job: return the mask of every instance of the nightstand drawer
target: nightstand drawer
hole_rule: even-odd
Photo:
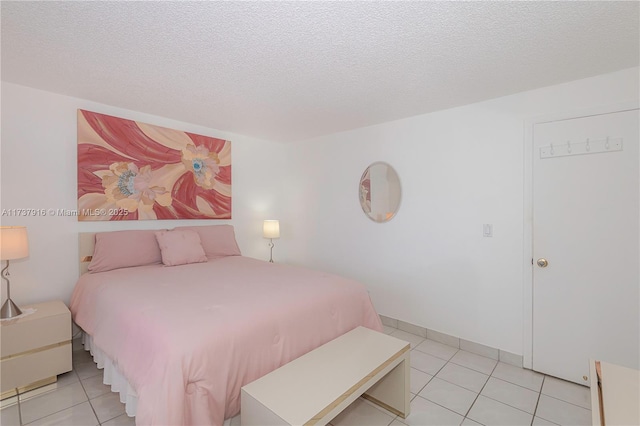
[[[32,383],[36,382],[45,378],[56,376],[72,369],[72,346],[71,341],[61,344],[43,348],[9,357],[0,361],[1,376],[0,393]]]
[[[22,307],[23,312],[33,308],[36,311],[18,318],[0,322],[0,387],[3,394],[8,391],[13,391],[17,388],[31,387],[48,380],[55,381],[58,375],[72,370],[72,343],[71,313],[62,301],[53,301],[43,303]]]
[[[0,352],[0,358],[4,359],[8,356],[59,343],[71,341],[71,314],[63,302],[55,301],[28,306],[36,309],[36,312],[13,321],[3,321],[0,330],[1,347]]]

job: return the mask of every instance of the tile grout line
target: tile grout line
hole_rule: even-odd
[[[463,421],[466,416],[463,415],[441,404],[430,400],[426,398],[416,394],[416,397],[419,397],[440,407],[455,414],[463,417]]]
[[[476,372],[487,375],[487,374],[483,372],[467,366],[452,361],[453,357],[460,351],[463,351],[475,355],[496,361],[498,362],[494,367],[492,371],[489,375],[489,378],[494,377],[494,378],[519,387],[528,390],[538,393],[538,401],[542,393],[542,384],[539,391],[536,391],[526,386],[521,385],[505,379],[493,376],[493,373],[498,364],[501,363],[513,366],[524,370],[528,370],[523,367],[519,367],[515,365],[498,360],[463,349],[454,347],[438,341],[420,336],[394,327],[388,326],[390,327],[421,338],[425,341],[427,340],[435,342],[445,346],[447,346],[458,350],[448,359],[443,358],[438,356],[431,353],[425,352],[417,349],[418,344],[417,346],[411,350],[416,350],[421,353],[429,355],[439,359],[447,361],[447,365],[450,362],[458,366],[463,367]],[[546,396],[562,402],[564,402],[577,407],[585,409],[590,411],[591,410],[582,406],[566,400],[551,395],[543,394]],[[499,401],[489,397],[488,398],[506,405],[524,412],[526,413],[526,411],[519,409],[501,401]],[[544,380],[549,375],[543,374],[543,383],[544,385]],[[423,371],[416,368],[417,370],[429,375],[429,373]],[[460,387],[458,384],[452,383],[453,384]],[[441,378],[439,379],[447,381]],[[537,403],[536,405],[536,411],[537,409]],[[435,377],[435,375],[432,376]]]
[[[439,372],[449,363],[462,367],[481,374],[487,374],[485,373],[464,365],[462,365],[452,361],[453,357],[460,351],[465,349],[458,348],[456,352],[449,358],[443,367],[440,368],[425,385],[415,395],[420,397],[419,393],[430,383],[432,379],[436,377]],[[532,424],[536,414],[537,410],[539,401],[542,394],[542,386],[547,375],[544,375],[542,384],[538,393],[538,397],[536,402],[536,406],[533,413],[529,413],[517,407],[515,407],[509,404],[484,395],[487,398],[497,402],[505,405],[509,407],[520,411],[524,413],[532,415]],[[481,390],[477,393],[476,397],[470,407],[465,414],[463,418],[468,418],[467,416],[473,406],[476,402],[481,393],[484,389],[489,380],[493,377],[493,374],[498,365],[501,361],[498,359],[496,363],[493,368]],[[513,383],[507,380],[502,379],[495,377],[496,379],[521,388],[527,390],[535,391],[525,386],[522,386],[516,383]],[[444,359],[430,353],[419,350],[416,344],[416,347],[410,350],[416,350],[424,354],[430,355],[434,357],[439,359],[444,360]],[[563,402],[565,402],[578,407],[585,408],[580,406],[561,399],[550,396],[545,394],[545,395]],[[450,382],[440,377],[439,379],[451,384],[459,387],[463,389],[470,390],[458,385]],[[455,411],[449,409],[437,403],[421,397],[435,404],[455,413]],[[468,351],[464,351],[466,352],[489,359],[494,359],[492,358],[488,357]],[[432,341],[448,346],[453,347],[437,341],[433,340]],[[420,371],[426,374],[430,374],[423,371],[416,368],[416,370]],[[405,331],[405,333],[412,334],[414,333],[410,333]],[[431,340],[427,338],[423,340]],[[397,327],[396,330],[400,330]],[[476,422],[476,420],[470,419]],[[394,333],[392,332],[390,335]]]
[[[583,409],[591,412],[592,410],[565,400],[560,398],[555,397],[547,394],[543,394],[542,391],[540,394],[558,401],[571,405],[575,407]]]
[[[111,418],[104,421],[105,422],[100,422],[100,421],[97,417],[97,415],[96,414],[96,419],[98,419],[99,425],[101,425],[121,416],[125,414],[126,414],[126,410],[124,413],[121,413]]]
[[[78,382],[80,385],[88,400],[77,403],[65,408],[56,411],[39,418],[32,420],[29,424],[34,422],[59,413],[65,410],[72,408],[85,402],[90,402],[89,398],[83,385],[81,380],[79,378]],[[28,399],[29,400],[35,399],[50,393],[56,392],[58,390],[74,384],[75,383],[69,383],[53,390],[45,392],[39,395],[34,396]],[[25,426],[22,420],[22,417],[20,404],[20,400],[19,396],[25,394],[18,394],[18,399],[19,415],[20,425]],[[93,409],[91,403],[90,405]],[[28,392],[24,393],[27,394]],[[97,414],[96,419],[97,421]]]
[[[397,415],[394,416],[393,415],[391,421],[386,425],[389,426],[393,423],[393,422],[397,420],[399,416]],[[411,401],[410,402],[411,404]]]
[[[498,364],[499,363],[496,363],[486,381],[483,385],[479,392],[477,393],[476,397],[463,417],[467,418],[468,415],[471,410],[477,401],[482,391],[483,391],[496,368]],[[474,421],[476,420],[472,419],[470,419]]]
[[[489,374],[487,380],[481,389],[476,395],[476,397],[471,405],[464,415],[462,415],[463,419],[467,418],[467,414],[472,408],[481,392],[488,381],[492,376]],[[460,414],[438,403],[421,396],[417,392],[416,397],[420,397],[447,410],[459,415]],[[442,369],[452,361],[447,361],[438,371],[437,373],[432,376],[432,379],[429,380],[421,390],[422,391],[437,375]],[[463,387],[459,385],[448,381],[448,380],[438,377],[438,379],[446,382],[450,384],[472,392],[471,390]],[[485,374],[464,366],[461,366],[455,363],[451,363],[464,368],[467,368],[472,371],[477,372],[481,374]],[[497,366],[497,362],[492,370],[491,375]],[[482,424],[472,419],[470,420]],[[458,349],[457,353],[461,349]],[[429,374],[426,371],[425,374]],[[418,351],[421,352],[423,351]],[[437,358],[440,359],[442,358]]]
[[[90,399],[88,394],[82,382],[82,380],[80,380],[81,385],[85,394],[87,398],[87,402],[88,402],[91,409],[94,414],[95,417],[97,422],[98,422],[98,426],[99,425],[103,424],[101,423],[93,406],[91,403],[91,399]]]
[[[85,402],[89,402],[87,401],[83,401],[78,403],[77,403],[65,408],[51,413],[33,420],[28,424],[41,420],[45,418],[61,412],[79,405]]]
[[[417,393],[415,393],[415,396],[418,396],[421,391],[428,385],[435,376],[431,376],[431,378],[419,389]],[[416,369],[417,371],[421,371],[422,372],[421,370]],[[427,373],[422,373],[430,375]]]
[[[530,413],[503,401],[496,399],[486,395],[483,395],[484,397],[500,403],[520,411],[530,414],[534,417],[540,397],[542,394],[541,392],[537,392],[529,388],[498,378],[491,375],[489,379],[493,378],[497,380],[502,381],[508,384],[533,392],[538,393],[538,397],[536,403],[533,413]],[[544,378],[543,381],[544,383]],[[488,379],[487,382],[488,384]],[[549,395],[544,395],[547,396]],[[565,402],[567,401],[562,401]]]
[[[422,354],[431,356],[438,359],[442,361],[446,361],[444,365],[433,374],[430,373],[419,369],[419,368],[415,367],[411,367],[423,373],[431,376],[431,378],[427,382],[415,395],[418,396],[419,392],[421,392],[432,380],[450,361],[443,358],[441,358],[432,354],[421,351],[416,348],[415,348],[410,351],[416,350]]]
[[[497,402],[512,408],[520,411],[524,413],[532,415],[532,424],[535,417],[536,417],[536,413],[539,400],[542,394],[540,390],[540,392],[535,392],[539,394],[536,402],[536,406],[533,413],[530,413],[503,401],[501,401],[486,395],[482,395],[486,398]],[[504,381],[504,382],[521,388],[527,390],[534,392],[533,390],[523,386],[495,377],[490,374],[489,379],[493,378],[497,380]],[[481,391],[483,390],[486,385],[486,382]],[[497,364],[494,368],[494,372],[497,366]],[[478,396],[481,394],[479,392]],[[544,384],[544,377],[543,382]],[[542,384],[541,387],[542,390]],[[493,370],[492,373],[493,375]],[[487,382],[488,384],[488,379]],[[475,405],[475,400],[474,403]]]
[[[483,395],[485,398],[490,399],[499,403],[507,406],[514,409],[533,416],[534,418],[535,416],[535,411],[534,409],[534,413],[530,413],[523,410],[522,409],[509,404],[503,401],[501,401],[486,395]],[[540,395],[539,393],[538,400]],[[537,409],[537,404],[536,407]]]
[[[446,360],[448,362],[461,350],[450,346],[451,348],[456,349],[456,353],[452,354],[450,358],[446,359],[437,355],[417,349],[419,348],[417,347],[421,345],[416,345],[416,346],[414,349],[421,353],[425,354],[430,355],[437,358],[442,360]],[[429,341],[429,339],[425,339],[425,341]],[[423,343],[425,342],[421,342],[421,344]]]
[[[553,379],[559,379],[555,377],[545,374],[544,373],[543,383],[541,387],[540,394],[556,400],[559,401],[569,404],[576,407],[584,409],[589,411],[593,411],[591,405],[590,408],[585,408],[585,407],[566,400],[552,395],[543,393],[542,390],[547,377],[551,377]],[[563,380],[565,379],[561,379],[559,380]],[[571,383],[573,382],[568,382]]]
[[[451,412],[459,415],[460,414],[448,408],[427,399],[420,396],[419,392],[423,390],[449,362],[448,360],[440,369],[438,369],[436,373],[432,375],[417,368],[415,369],[425,374],[432,376],[429,380],[420,390],[410,402],[410,405],[416,397],[419,397],[435,404]],[[437,359],[444,360],[440,358],[435,356],[418,350],[418,352],[428,355],[432,356]],[[417,349],[415,348],[409,350],[410,352]],[[398,418],[400,416],[396,416],[396,417],[392,422]],[[405,423],[399,420],[401,423],[405,424]],[[410,366],[410,368],[416,368],[411,366]],[[464,421],[464,415],[463,418]],[[427,340],[429,339],[424,339]]]
[[[56,382],[51,383],[47,385],[19,394],[20,395],[27,395],[30,393],[43,388],[47,386],[56,385],[55,389],[48,390],[34,396],[30,396],[26,399],[28,400],[39,397],[46,394],[54,392],[58,390],[74,384],[75,382],[68,383],[63,385],[59,385],[59,383],[56,379]],[[78,378],[78,382],[82,382],[81,381],[74,369],[75,365],[72,365],[72,370],[68,371],[74,373]],[[18,397],[19,402],[21,398]]]
[[[435,378],[438,373],[450,362],[448,360],[443,366],[438,369],[436,373],[432,375],[432,378]],[[431,375],[430,373],[423,371],[417,368],[415,369],[426,374]],[[436,358],[440,360],[444,360],[443,359],[433,356]],[[427,384],[432,380],[430,379],[428,383],[427,381]],[[418,351],[419,352],[423,353],[424,352]],[[431,354],[427,354],[425,355],[429,355]],[[413,351],[413,350],[414,349],[410,350]],[[413,368],[415,368],[414,366]],[[416,395],[418,395],[417,393]],[[425,385],[426,387],[426,384]]]
[[[532,419],[531,426],[533,426],[533,422],[536,416],[540,400],[542,393],[542,389],[544,386],[544,381],[545,381],[547,376],[545,374],[543,377],[543,380],[541,384],[540,391],[537,398],[536,405],[534,410],[534,414]]]
[[[497,365],[493,367],[491,373],[488,374],[471,367],[457,363],[453,361],[448,361],[455,365],[466,368],[472,371],[477,372],[482,374],[487,375],[490,377],[494,370]]]
[[[452,382],[443,378],[439,377],[437,377],[438,379],[443,381],[447,383],[455,386],[473,393],[475,393],[479,394],[479,392],[476,392],[470,389],[464,387],[458,384]],[[432,377],[436,378],[435,376]],[[418,396],[418,394],[415,395]],[[484,384],[483,387],[484,389]],[[426,388],[426,385],[425,386]]]
[[[490,375],[492,376],[489,377],[492,377],[497,380],[516,386],[525,390],[528,390],[536,393],[541,394],[541,390],[539,391],[537,391],[526,386],[521,385],[517,383],[512,382],[503,378],[498,377]]]

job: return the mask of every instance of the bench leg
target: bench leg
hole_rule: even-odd
[[[363,397],[371,401],[393,413],[405,418],[410,414],[410,369],[409,350],[403,356],[401,362],[385,376],[365,392]]]
[[[242,426],[281,426],[288,425],[290,424],[278,416],[243,390],[241,392],[241,416],[240,418]]]

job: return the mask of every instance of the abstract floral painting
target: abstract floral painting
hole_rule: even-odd
[[[229,141],[156,126],[83,110],[78,110],[78,221],[193,219],[231,219],[231,145]]]

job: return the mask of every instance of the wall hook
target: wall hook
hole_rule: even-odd
[[[586,144],[585,148],[588,153],[590,150],[590,143],[589,138],[588,139],[587,137]]]
[[[551,143],[550,150],[550,155],[554,155],[555,151],[554,153],[554,148],[553,143]]]
[[[607,136],[605,143],[605,149],[609,150],[610,148],[609,141],[609,137]]]
[[[568,153],[572,153],[572,150],[570,141],[567,141],[567,151]]]

